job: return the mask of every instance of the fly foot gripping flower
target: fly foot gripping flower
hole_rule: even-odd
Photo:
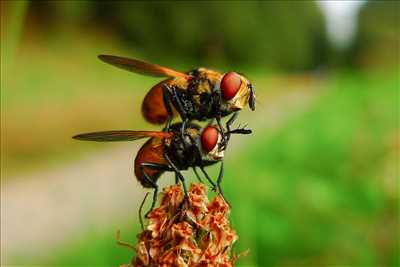
[[[199,267],[207,266],[224,267],[233,266],[238,257],[231,252],[234,243],[238,238],[235,232],[231,227],[228,218],[230,208],[220,195],[216,196],[210,203],[208,199],[206,186],[202,184],[192,184],[188,193],[190,205],[184,200],[184,195],[180,186],[176,185],[165,188],[162,194],[160,206],[149,213],[148,217],[149,221],[147,227],[138,236],[138,241],[135,248],[136,254],[131,263],[123,266],[128,267],[156,266]]]

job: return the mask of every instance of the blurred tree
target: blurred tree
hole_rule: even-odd
[[[98,28],[105,28],[114,32],[128,46],[145,55],[145,58],[157,62],[164,59],[187,62],[195,62],[199,64],[211,65],[215,64],[244,65],[255,67],[261,66],[286,70],[301,70],[314,68],[325,61],[327,44],[323,16],[315,2],[278,1],[274,2],[258,1],[124,1],[87,2],[77,1],[58,4],[47,2],[33,2],[33,10],[42,10],[41,6],[46,6],[47,12],[54,15],[43,18],[64,22],[77,21],[93,24]]]
[[[400,40],[400,2],[394,1],[370,1],[363,6],[360,12],[358,26],[358,30],[355,43],[351,50],[352,58],[353,62],[356,66],[367,67],[381,68],[385,66],[389,67],[398,64],[399,60]]]

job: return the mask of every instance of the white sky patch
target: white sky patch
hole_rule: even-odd
[[[346,48],[352,42],[356,32],[357,26],[358,13],[360,8],[366,1],[362,0],[348,1],[334,1],[320,0],[318,2],[325,16],[327,29],[328,37],[334,46],[340,49]]]

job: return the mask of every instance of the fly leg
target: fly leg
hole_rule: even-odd
[[[238,112],[235,112],[229,119],[226,123],[226,128],[227,132],[226,137],[226,141],[227,142],[229,141],[230,137],[230,133],[229,133],[231,129],[232,128],[230,128],[233,123],[237,118],[239,114]],[[227,144],[227,143],[226,143],[225,145],[225,149]]]
[[[213,109],[216,115],[215,114],[215,118],[217,121],[218,127],[219,127],[222,138],[221,145],[220,143],[219,148],[223,150],[225,148],[226,144],[226,138],[224,128],[222,127],[221,120],[222,115],[221,112],[220,108],[222,99],[221,91],[220,88],[215,88],[214,93],[213,91],[212,97],[214,105],[213,104]]]
[[[192,142],[194,145],[195,150],[197,151],[198,157],[198,161],[197,163],[200,168],[202,172],[205,176],[208,181],[212,186],[213,187],[212,190],[215,191],[216,191],[216,186],[215,184],[208,175],[204,169],[204,168],[201,155],[200,149],[198,145],[199,144],[196,144],[193,138],[190,138]],[[198,179],[199,179],[201,183],[202,181],[198,173],[197,172],[195,167],[193,167],[193,169]]]
[[[175,184],[178,184],[179,182],[179,178],[177,174],[175,172]]]
[[[158,189],[158,185],[151,179],[144,170],[144,166],[142,165],[140,165],[140,169],[141,171],[143,176],[146,180],[151,186],[154,190],[153,194],[153,198],[152,202],[151,207],[148,212],[146,212],[145,216],[147,219],[149,214],[153,209],[157,200]]]
[[[227,204],[230,206],[231,206],[229,202],[226,199],[224,195],[221,187],[221,183],[224,175],[224,168],[223,161],[221,161],[220,170],[217,180],[217,186],[219,193]]]
[[[197,171],[196,167],[192,167],[193,170],[197,178],[200,183],[204,183],[203,182],[200,176]]]
[[[144,168],[147,167],[151,169],[164,171],[168,171],[171,169],[167,167],[167,166],[154,163],[146,162],[144,162],[140,164],[140,170],[144,178],[151,186],[154,190],[153,194],[153,198],[150,210],[145,214],[145,217],[148,218],[149,213],[154,209],[157,199],[158,190],[158,186],[156,182],[145,172]]]
[[[186,149],[187,147],[187,146],[184,140],[185,140],[185,135],[186,125],[189,120],[188,118],[187,109],[183,103],[178,95],[177,91],[175,87],[172,88],[172,93],[174,101],[177,105],[177,109],[182,119],[181,132],[181,139],[185,146]]]
[[[184,192],[184,196],[187,201],[189,202],[188,192],[187,189],[184,177],[183,176],[177,167],[175,166],[166,153],[164,153],[164,156],[168,163],[170,167],[175,173],[180,181],[181,181],[183,188]]]
[[[171,90],[172,96],[177,106],[177,109],[183,121],[187,119],[187,109],[182,102],[179,96],[176,88],[174,87],[173,87],[169,90]]]
[[[212,190],[213,191],[215,192],[217,188],[216,184],[212,181],[207,172],[205,171],[203,166],[200,166],[200,168],[202,172],[205,176],[206,178],[212,186],[213,187]]]
[[[173,114],[171,105],[170,100],[170,88],[168,85],[164,84],[162,88],[163,92],[163,99],[164,105],[166,109],[168,114],[167,123],[164,131],[167,132],[168,132],[173,118]]]
[[[173,114],[171,104],[171,89],[168,85],[164,84],[162,88],[163,90],[163,98],[164,104],[168,114],[168,117],[166,126],[164,130],[166,132],[168,132],[170,128],[173,117]],[[164,137],[163,142],[164,147],[166,147],[166,140]],[[175,177],[175,182],[177,185],[178,181],[178,180],[176,176]]]
[[[138,215],[139,213],[139,219],[141,226],[143,232],[145,230],[143,221],[142,216],[142,210],[145,202],[149,194],[149,192],[147,192],[141,203],[141,204],[139,208]]]
[[[180,132],[181,130],[181,137],[183,144],[185,148],[186,151],[188,147],[188,146],[186,142],[185,141],[185,131],[186,125],[188,121],[186,118],[184,121],[183,119],[183,123],[182,121]]]
[[[239,114],[238,112],[234,112],[234,113],[229,119],[226,124],[226,127],[228,132],[230,131],[230,127],[237,118]]]

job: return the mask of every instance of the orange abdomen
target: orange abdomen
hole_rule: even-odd
[[[168,114],[164,104],[163,97],[163,91],[162,86],[165,84],[171,84],[172,79],[168,79],[159,83],[153,87],[151,89],[146,95],[143,101],[142,106],[142,113],[145,119],[149,122],[155,124],[162,124],[166,122],[168,117]]]
[[[140,167],[141,163],[156,163],[156,164],[168,166],[163,154],[164,152],[164,147],[162,139],[153,137],[146,142],[141,148],[137,154],[134,167],[135,175],[140,183],[146,188],[152,187],[148,180],[144,177]],[[159,177],[163,172],[159,170],[155,170],[148,167],[144,167],[144,171],[155,183]]]

